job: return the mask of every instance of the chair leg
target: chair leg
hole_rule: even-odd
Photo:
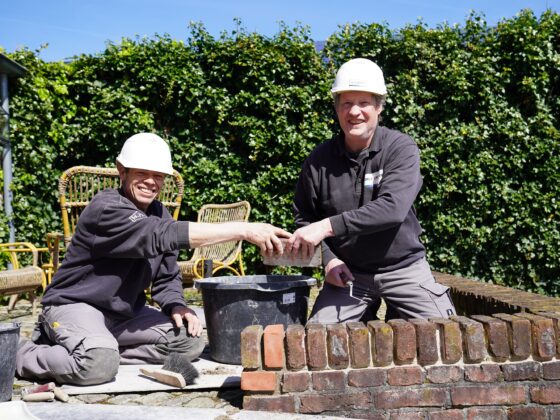
[[[8,307],[7,311],[9,312],[14,309],[16,303],[18,299],[18,294],[14,294],[10,296]]]
[[[36,312],[38,300],[38,298],[33,290],[27,293],[29,293],[29,299],[32,306],[32,315],[34,316]]]

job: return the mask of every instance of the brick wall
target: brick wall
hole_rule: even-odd
[[[255,325],[245,328],[241,335],[242,366],[241,387],[245,392],[244,409],[379,419],[560,419],[560,354],[559,313],[524,313],[513,314],[499,313],[492,316],[482,315],[468,317],[457,316],[450,319],[378,321],[330,325],[312,324],[307,326],[291,325],[286,329],[281,325],[261,326]]]

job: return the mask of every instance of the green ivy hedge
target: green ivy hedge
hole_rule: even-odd
[[[537,17],[529,10],[489,28],[482,17],[472,14],[463,25],[429,28],[421,22],[396,31],[382,24],[344,26],[331,36],[320,53],[306,28],[284,26],[273,38],[240,30],[213,38],[200,24],[192,25],[185,43],[165,36],[123,40],[96,56],[82,55],[70,63],[45,63],[36,53],[25,49],[8,55],[29,69],[29,74],[11,84],[12,134],[15,167],[13,188],[17,238],[40,244],[46,232],[60,229],[56,191],[59,172],[75,164],[111,165],[125,138],[138,131],[155,131],[171,143],[175,165],[185,177],[187,188],[181,218],[194,221],[198,207],[207,202],[229,202],[246,199],[252,203],[252,221],[268,221],[293,230],[292,205],[293,190],[302,162],[312,149],[337,131],[329,88],[337,67],[347,59],[360,56],[373,59],[383,68],[390,93],[382,123],[410,134],[421,147],[424,184],[417,206],[433,269],[552,294],[560,294],[559,208],[560,188],[559,96],[560,80],[560,14],[549,12]],[[249,273],[264,272],[256,247],[245,246]],[[7,240],[7,227],[1,223],[0,239]]]

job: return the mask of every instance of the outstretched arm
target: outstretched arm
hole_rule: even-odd
[[[283,251],[283,247],[280,238],[291,238],[291,233],[270,224],[262,223],[230,222],[224,223],[193,223],[189,224],[189,243],[191,248],[195,248],[235,240],[245,240],[256,245],[261,249],[261,253],[271,255],[275,253],[281,255]]]

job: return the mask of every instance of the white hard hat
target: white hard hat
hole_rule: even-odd
[[[361,58],[357,58],[346,62],[339,69],[336,75],[331,91],[332,95],[347,91],[358,91],[369,92],[378,95],[386,95],[387,92],[382,71],[378,65],[367,59]]]
[[[171,155],[169,147],[163,139],[157,135],[152,133],[140,133],[134,135],[127,139],[122,148],[117,160],[124,168],[132,168],[148,170],[163,173],[169,175],[173,175],[173,170],[171,160]]]

